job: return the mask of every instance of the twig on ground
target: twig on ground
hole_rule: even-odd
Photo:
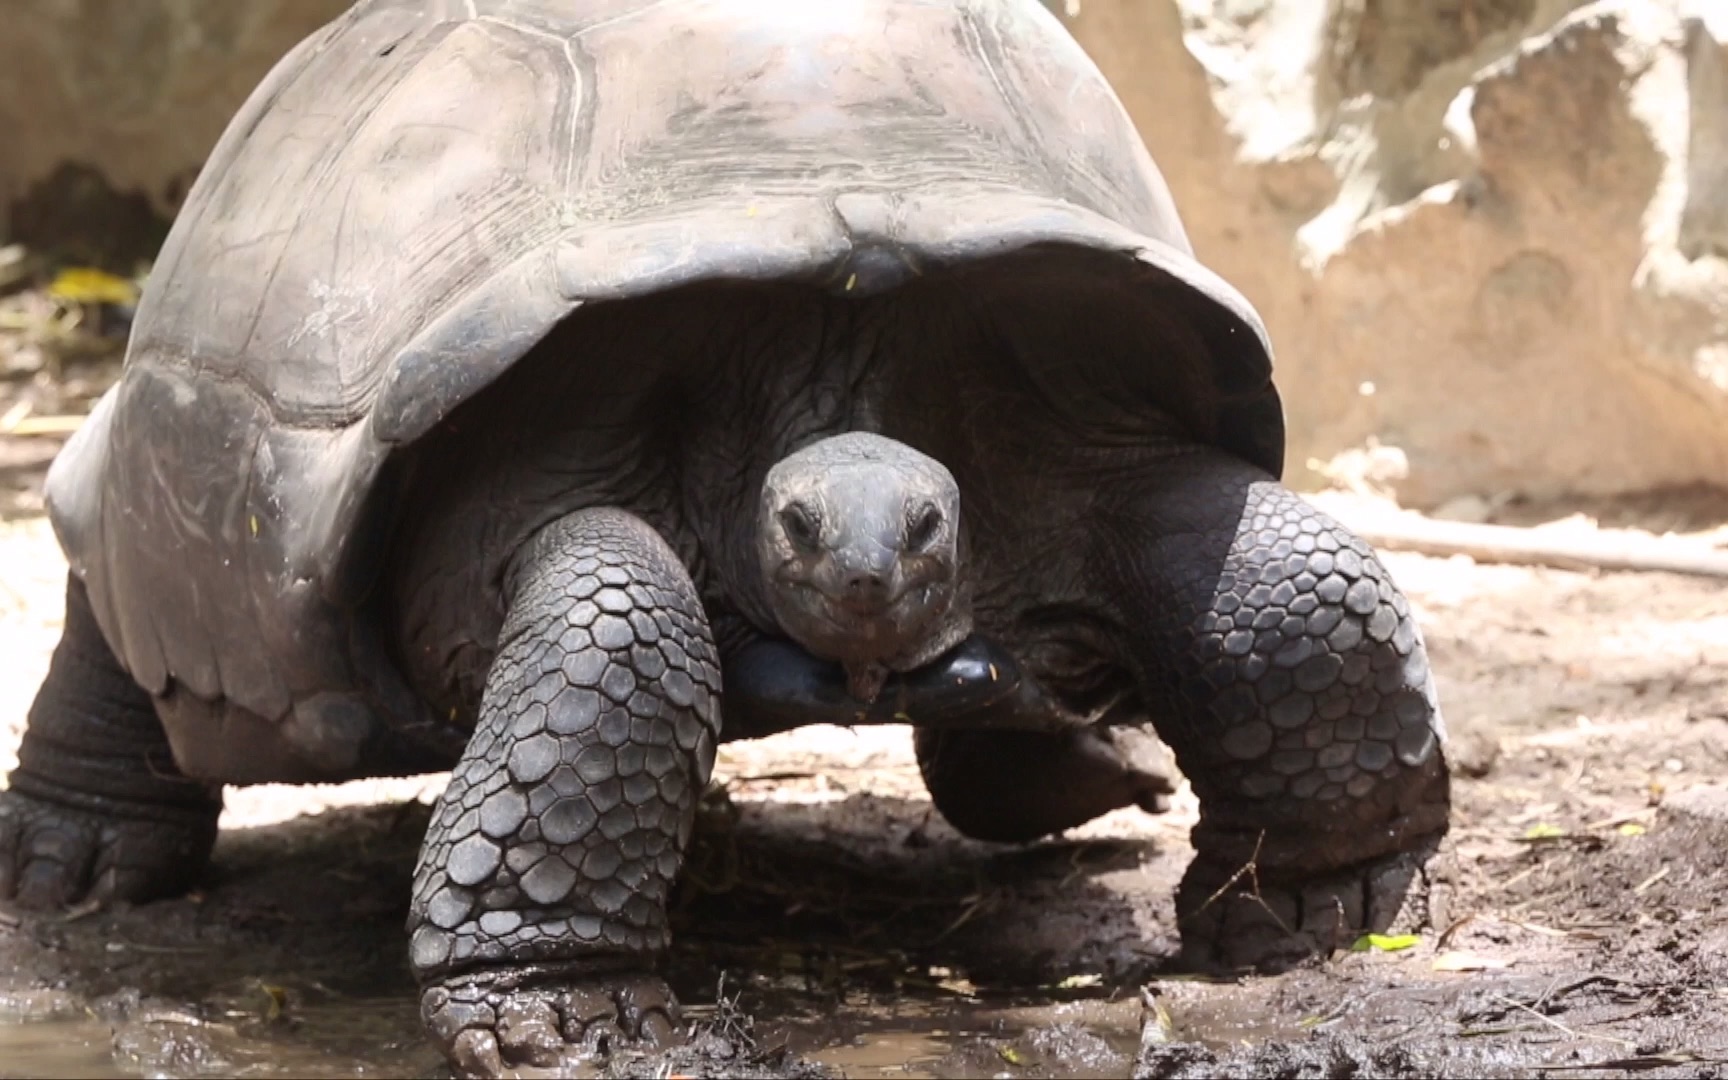
[[[1252,878],[1254,895],[1258,896],[1259,890],[1257,874],[1257,862],[1264,839],[1264,830],[1257,839],[1254,850],[1247,861],[1240,867],[1188,917],[1191,918],[1208,908],[1220,899],[1246,875]]]
[[[1537,529],[1436,520],[1412,515],[1387,516],[1351,523],[1355,531],[1373,547],[1391,550],[1401,550],[1442,557],[1464,555],[1481,562],[1542,566],[1573,570],[1618,570],[1673,573],[1728,580],[1728,553],[1685,542],[1597,534],[1562,536]]]
[[[1636,1048],[1635,1042],[1611,1036],[1599,1035],[1575,1030],[1543,1014],[1530,1006],[1499,995],[1494,995],[1495,999],[1508,1007],[1528,1014],[1544,1024],[1549,1026],[1572,1038],[1588,1039],[1620,1046],[1628,1051]]]
[[[1435,947],[1436,952],[1443,952],[1455,934],[1464,927],[1480,917],[1477,913],[1472,913],[1455,920],[1443,930],[1436,940]]]
[[[1504,891],[1521,882],[1543,866],[1539,860],[1516,875],[1512,878],[1501,884],[1500,889]]]
[[[16,422],[5,434],[16,437],[60,437],[72,435],[87,419],[82,415],[52,415],[27,417]]]
[[[968,922],[986,906],[990,900],[989,896],[984,893],[974,897],[962,913],[933,939],[931,943],[940,942],[959,929]]]
[[[1648,890],[1667,877],[1671,869],[1670,865],[1664,865],[1661,869],[1647,878],[1632,890],[1634,895],[1641,896]]]
[[[771,783],[791,780],[812,779],[829,774],[803,770],[789,770],[784,771],[734,776],[730,782],[734,784]]]

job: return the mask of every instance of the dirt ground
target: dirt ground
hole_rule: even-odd
[[[1206,983],[1176,972],[1172,892],[1187,858],[1194,803],[1184,792],[1164,817],[1123,811],[1054,841],[1009,850],[965,841],[930,812],[902,729],[817,729],[725,749],[678,906],[674,982],[706,1036],[679,1060],[614,1062],[614,1071],[785,1075],[819,1068],[849,1076],[1523,1076],[1728,1076],[1728,912],[1716,900],[1728,883],[1728,799],[1710,785],[1728,775],[1728,584],[1673,576],[1525,569],[1391,553],[1386,560],[1422,616],[1452,736],[1457,816],[1444,860],[1438,924],[1405,949],[1368,948],[1280,977]],[[0,1076],[437,1076],[441,1066],[419,1039],[402,929],[413,857],[439,777],[318,789],[260,788],[231,792],[213,868],[192,896],[139,908],[28,918],[0,912]],[[40,473],[59,441],[48,434],[0,435],[0,762],[5,769],[58,629],[64,568],[39,506]],[[35,417],[80,411],[109,368],[100,364],[49,373],[21,366],[0,376],[0,431],[24,399]],[[1720,506],[1649,503],[1620,517],[1694,529],[1721,522]]]

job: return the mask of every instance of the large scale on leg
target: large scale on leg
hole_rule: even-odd
[[[71,568],[67,628],[0,809],[0,894],[47,908],[88,896],[141,901],[188,886],[204,867],[223,784],[328,782],[454,768],[427,837],[406,935],[431,1037],[466,1072],[497,1072],[670,1026],[675,1010],[655,974],[667,941],[664,908],[717,739],[816,722],[914,722],[933,799],[962,828],[996,840],[1028,840],[1122,805],[1156,809],[1170,788],[1135,725],[1155,724],[1202,798],[1197,859],[1180,896],[1189,956],[1206,963],[1278,965],[1383,921],[1445,827],[1446,783],[1432,683],[1409,609],[1364,545],[1278,487],[1285,433],[1266,330],[1245,298],[1195,260],[1165,183],[1109,85],[1040,0],[362,0],[282,60],[235,117],[185,201],[139,304],[122,376],[54,464],[46,499]],[[1261,895],[1238,903],[1245,866]]]

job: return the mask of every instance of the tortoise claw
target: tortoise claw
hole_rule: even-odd
[[[602,1060],[627,1047],[665,1048],[676,1041],[680,1009],[665,981],[651,975],[622,973],[574,980],[564,985],[508,987],[497,983],[455,981],[427,988],[421,998],[422,1019],[437,1045],[448,1057],[457,1075],[464,1077],[555,1076]]]

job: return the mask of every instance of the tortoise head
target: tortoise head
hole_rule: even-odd
[[[970,614],[960,597],[959,492],[953,476],[941,463],[905,445],[874,434],[850,433],[818,441],[781,460],[768,473],[760,500],[757,546],[770,604],[782,630],[811,653],[844,665],[855,697],[872,701],[890,669],[906,670],[935,659],[970,633]]]

